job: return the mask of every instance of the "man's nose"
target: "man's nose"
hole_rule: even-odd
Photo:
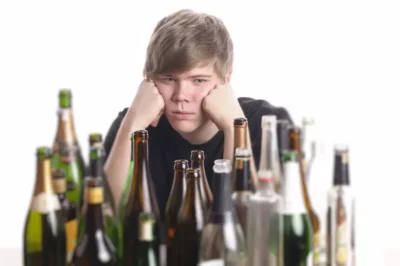
[[[187,101],[187,91],[188,89],[186,84],[186,86],[181,82],[177,82],[175,87],[174,89],[173,100],[176,101]]]

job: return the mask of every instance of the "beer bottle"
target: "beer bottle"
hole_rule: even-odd
[[[80,147],[75,129],[72,105],[72,94],[70,89],[61,89],[59,92],[59,99],[58,122],[57,130],[53,145],[52,170],[63,169],[65,173],[67,182],[67,198],[72,202],[79,205],[79,210],[83,204],[83,181],[85,169],[85,164],[82,156]]]
[[[116,249],[104,230],[104,216],[102,206],[104,199],[103,181],[101,177],[87,177],[85,180],[85,192],[86,216],[83,236],[74,252],[73,260],[74,266],[117,266],[117,256]]]
[[[202,199],[202,195],[200,191],[201,178],[201,174],[199,169],[188,168],[186,175],[186,179],[187,187],[185,195],[178,214],[178,224],[176,230],[179,254],[179,263],[175,266],[197,266],[199,259],[199,251],[201,234],[206,221],[206,203]]]
[[[177,247],[176,235],[175,233],[177,225],[177,219],[179,210],[181,206],[182,200],[185,194],[186,188],[186,171],[188,168],[188,160],[175,160],[174,165],[174,178],[171,191],[167,202],[165,214],[167,233],[167,266],[178,265],[177,256],[179,251]]]
[[[52,182],[51,161],[52,154],[50,147],[38,147],[36,155],[37,159],[36,168],[36,180],[33,195],[31,199],[29,210],[26,219],[24,228],[23,261],[24,266],[66,266],[66,246],[65,223],[65,217],[58,198],[54,191]]]
[[[192,152],[191,150],[190,163],[190,167],[194,169],[199,168],[200,170],[200,175],[199,182],[200,192],[202,196],[201,198],[205,201],[206,207],[206,211],[208,211],[211,206],[213,198],[213,197],[207,178],[205,168],[205,158],[204,151],[200,150],[193,150]]]

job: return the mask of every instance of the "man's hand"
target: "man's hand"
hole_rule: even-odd
[[[161,95],[158,90],[153,81],[149,80],[143,80],[139,86],[138,90],[129,110],[131,112],[137,126],[144,129],[151,125],[156,128],[158,122],[164,111],[165,103]]]
[[[219,85],[214,88],[203,100],[202,105],[204,111],[219,129],[225,132],[229,130],[233,130],[233,122],[235,118],[240,117],[244,117],[244,114],[236,97],[232,89],[229,84],[224,85]]]

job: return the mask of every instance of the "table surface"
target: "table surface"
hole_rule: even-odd
[[[0,248],[0,265],[15,266],[22,266],[22,250],[18,248]],[[384,262],[380,265],[389,266],[399,266],[400,264],[400,249],[386,249],[384,253]]]

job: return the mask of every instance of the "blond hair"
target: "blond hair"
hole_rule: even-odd
[[[233,58],[233,45],[230,35],[223,22],[215,16],[203,13],[198,13],[188,9],[182,9],[167,16],[160,20],[155,28],[147,48],[146,60],[144,70],[145,77],[152,78],[156,75],[168,73],[186,71],[203,64],[214,63],[214,69],[219,76],[224,79],[232,72]]]

